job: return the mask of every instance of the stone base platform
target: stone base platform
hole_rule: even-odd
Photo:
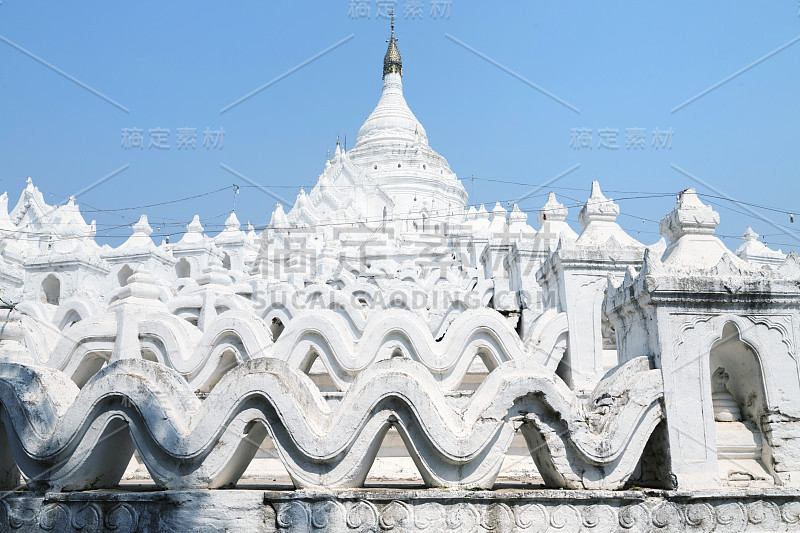
[[[800,531],[800,490],[724,490],[704,492],[657,491],[580,491],[503,489],[488,491],[369,489],[329,492],[250,490],[170,491],[140,490],[32,494],[23,491],[6,493],[0,506],[0,531],[216,532],[221,531],[252,532],[262,531],[318,532],[376,531],[474,532],[676,531]]]

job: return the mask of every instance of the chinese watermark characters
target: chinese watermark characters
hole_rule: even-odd
[[[645,128],[627,128],[622,131],[617,128],[600,128],[595,132],[592,128],[572,128],[570,146],[574,150],[608,150],[612,151],[621,149],[623,145],[626,150],[645,150],[648,145],[648,139],[650,139],[649,146],[657,150],[671,150],[674,132],[671,127],[665,130],[657,127],[652,131],[649,137]]]
[[[398,16],[401,12],[405,20],[423,19],[426,13],[431,18],[436,20],[449,19],[451,14],[452,0],[348,0],[348,17],[352,19],[389,19],[393,10]]]
[[[128,150],[135,149],[162,150],[170,150],[173,146],[178,150],[196,150],[198,146],[198,133],[197,128],[184,127],[175,129],[175,145],[170,144],[171,130],[158,127],[145,130],[141,127],[122,128],[121,148]],[[207,150],[222,150],[225,130],[221,127],[215,131],[208,127],[201,133],[202,137],[201,146]],[[147,142],[145,142],[145,132],[147,136]]]

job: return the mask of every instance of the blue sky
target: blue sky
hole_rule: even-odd
[[[439,2],[450,14],[432,16],[432,0],[422,0],[422,12],[406,18],[420,2],[397,0],[397,34],[404,63],[404,88],[407,102],[425,127],[432,147],[445,156],[466,187],[472,203],[508,202],[572,169],[540,193],[553,188],[569,209],[576,230],[577,204],[587,197],[591,180],[598,179],[609,197],[620,198],[621,225],[646,244],[659,239],[657,223],[674,205],[674,192],[694,185],[701,192],[792,212],[798,205],[800,154],[798,147],[800,55],[800,5],[797,0],[701,2],[559,2],[553,1]],[[142,211],[148,213],[158,234],[180,232],[196,212],[211,233],[219,230],[233,203],[232,190],[148,209],[92,213],[92,208],[113,209],[155,204],[255,181],[292,202],[301,185],[313,185],[339,135],[353,145],[359,127],[378,100],[389,21],[379,17],[382,3],[371,0],[369,17],[350,12],[350,0],[319,2],[54,2],[3,0],[0,4],[0,121],[0,187],[8,191],[12,206],[30,175],[50,202],[60,202],[122,167],[117,175],[78,196],[87,220],[97,218],[99,240],[118,244]],[[722,216],[719,232],[734,249],[746,225],[752,225],[772,247],[797,248],[800,238],[787,214],[706,197]],[[235,208],[241,221],[264,226],[276,200],[260,189],[242,188]],[[350,36],[349,40],[224,113],[221,109]],[[144,149],[125,149],[121,144],[123,128],[144,129]],[[169,129],[168,150],[149,148],[148,129]],[[197,149],[177,150],[177,129],[195,128]],[[203,147],[204,131],[224,129],[222,147]],[[644,149],[628,149],[625,141],[635,128],[645,131]],[[617,150],[599,147],[601,130],[617,130]],[[671,147],[653,147],[655,129],[672,133]],[[18,46],[106,97],[100,96],[38,62]],[[572,142],[579,129],[588,135],[593,148],[577,148]],[[536,210],[545,200],[537,194],[521,202],[522,209]],[[675,111],[677,106],[715,86],[710,92]],[[530,84],[497,67],[497,63],[518,74]],[[457,44],[464,43],[496,64]],[[730,77],[768,55],[738,76]]]

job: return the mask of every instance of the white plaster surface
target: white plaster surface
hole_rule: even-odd
[[[579,235],[566,222],[567,210],[551,192],[533,227],[517,205],[468,207],[465,190],[406,103],[399,72],[385,75],[380,99],[348,152],[339,143],[310,192],[300,191],[293,206],[277,205],[264,231],[244,230],[233,212],[218,235],[207,235],[197,215],[177,242],[156,244],[145,213],[132,227],[132,236],[117,248],[95,242],[95,223],[86,223],[75,200],[51,207],[30,179],[12,210],[4,193],[0,201],[0,423],[0,486],[13,490],[22,480],[32,491],[93,490],[141,480],[171,491],[213,489],[268,480],[319,491],[362,487],[366,481],[458,489],[492,489],[498,480],[591,491],[639,486],[686,490],[770,490],[800,485],[800,262],[796,254],[770,250],[749,229],[735,254],[713,235],[720,216],[688,188],[659,225],[666,239],[645,247],[616,224],[620,209],[594,182],[579,215]],[[448,511],[466,509],[485,527],[502,514],[520,526],[541,511],[553,525],[579,516],[586,528],[605,517],[623,527],[639,512],[648,524],[725,525],[740,518],[758,530],[760,517],[779,528],[797,524],[797,509],[786,503],[765,503],[750,494],[746,511],[721,504],[601,506],[602,511],[559,511],[548,504],[522,512],[516,499],[481,505],[461,496],[447,501]],[[353,501],[278,501],[270,511],[279,529],[354,514],[366,521]],[[72,520],[117,520],[116,514],[151,512],[157,505],[143,497],[141,507],[95,503],[96,514],[35,500],[40,523],[62,514]],[[364,503],[364,512],[387,522],[403,505]],[[230,505],[251,506],[253,497],[231,492]],[[432,517],[422,501],[413,500],[414,516]],[[165,498],[218,499],[177,492]]]

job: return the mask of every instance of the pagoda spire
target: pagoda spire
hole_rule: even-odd
[[[384,60],[383,73],[384,80],[388,73],[398,73],[402,77],[402,59],[396,44],[397,40],[394,34],[394,12],[393,7],[390,13],[391,23],[391,35],[389,40],[386,40],[389,44]]]

